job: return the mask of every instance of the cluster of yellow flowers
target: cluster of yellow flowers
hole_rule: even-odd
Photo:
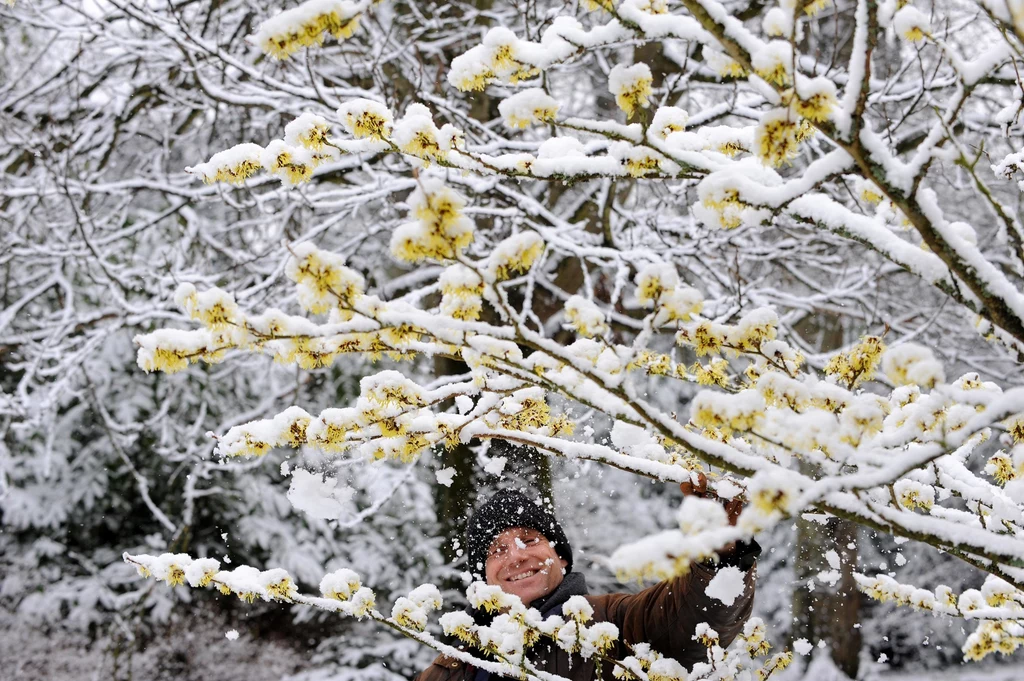
[[[632,117],[638,109],[647,107],[652,93],[653,76],[649,67],[641,62],[631,66],[615,65],[609,74],[609,90],[616,98],[616,102],[619,108],[626,113],[627,117]]]
[[[744,390],[733,395],[723,395],[707,391],[699,393],[691,403],[691,423],[699,428],[716,431],[729,438],[734,431],[747,432],[752,431],[764,418],[766,405],[760,394],[754,390]]]
[[[506,126],[515,129],[526,128],[535,124],[555,121],[560,104],[543,90],[538,88],[529,88],[521,91],[499,102],[499,112],[502,116]]]
[[[338,109],[338,115],[345,129],[356,139],[367,139],[381,141],[387,141],[391,136],[394,123],[394,118],[390,109],[381,103],[371,100],[358,98],[348,101]]]
[[[244,143],[216,153],[205,163],[186,168],[186,172],[198,175],[207,184],[212,184],[216,182],[225,182],[235,185],[242,185],[247,178],[257,173],[263,167],[261,159],[264,149],[255,143]]]
[[[609,327],[601,310],[594,302],[580,296],[572,296],[565,304],[565,314],[566,322],[578,333],[587,338],[600,337],[608,333]]]
[[[540,235],[532,231],[525,231],[509,237],[495,246],[487,262],[487,273],[496,281],[502,281],[508,279],[514,274],[524,274],[530,270],[534,263],[544,251],[546,245]]]
[[[726,189],[721,191],[709,192],[702,199],[702,206],[715,213],[718,226],[725,229],[734,229],[740,227],[744,222],[743,217],[746,210],[750,208],[749,204],[744,203],[739,197],[739,192],[734,189]]]
[[[965,659],[971,661],[979,661],[990,654],[997,652],[1003,655],[1013,654],[1020,646],[1024,645],[1024,618],[1016,620],[1004,621],[992,621],[982,622],[978,627],[968,638],[963,647]]]
[[[766,655],[772,647],[766,637],[766,626],[761,618],[753,617],[748,620],[745,624],[742,634],[739,638],[747,653],[751,657],[758,657]]]
[[[784,86],[790,83],[792,78],[789,70],[792,62],[792,47],[788,41],[782,40],[773,40],[768,43],[751,57],[751,63],[756,74],[764,80],[778,86]]]
[[[339,150],[330,141],[330,124],[322,117],[306,112],[285,127],[285,139],[273,140],[265,149],[253,143],[244,143],[214,154],[207,162],[186,168],[186,171],[201,177],[205,183],[225,182],[236,185],[242,185],[246,179],[262,169],[281,178],[287,185],[295,185],[309,180],[319,165],[338,156]]]
[[[410,197],[408,202],[416,221],[405,224],[396,229],[392,235],[390,246],[392,253],[399,259],[413,263],[429,259],[439,261],[453,260],[466,249],[474,238],[473,222],[462,213],[467,201],[437,178],[424,178]]]
[[[302,48],[322,45],[326,33],[341,41],[350,37],[358,27],[359,20],[368,2],[351,2],[344,0],[309,0],[299,6],[282,12],[262,23],[253,37],[256,44],[267,54],[277,59],[287,58]]]
[[[841,352],[832,357],[825,368],[826,374],[835,378],[851,389],[866,380],[872,378],[881,361],[882,355],[886,349],[881,337],[868,335],[863,337],[859,343],[846,352]]]
[[[351,309],[364,293],[365,281],[360,274],[344,265],[344,258],[331,252],[319,249],[313,243],[305,242],[292,247],[292,255],[286,265],[285,275],[295,283],[300,304],[310,313],[317,314],[337,309],[342,320],[351,318]]]
[[[477,273],[462,264],[455,264],[446,268],[439,279],[442,295],[440,309],[441,313],[456,319],[467,321],[477,320],[482,310],[482,296],[484,292],[484,283]]]
[[[247,603],[251,603],[257,598],[269,601],[293,602],[298,595],[296,586],[288,572],[279,568],[262,571],[248,566],[240,566],[232,570],[221,570],[219,561],[209,558],[192,559],[188,554],[134,555],[124,553],[123,560],[134,566],[142,578],[152,577],[173,587],[187,583],[194,588],[214,587],[224,595],[234,594]]]
[[[801,135],[801,119],[788,108],[774,109],[765,113],[755,131],[755,147],[759,158],[765,163],[772,166],[779,166],[792,160],[798,154]]]
[[[1014,446],[1009,451],[1003,450],[999,451],[988,460],[985,470],[991,476],[1002,486],[1009,482],[1024,477],[1024,447]]]
[[[723,78],[744,78],[748,75],[748,71],[744,68],[742,64],[721,52],[705,47],[703,52],[706,63]]]
[[[512,31],[503,27],[494,27],[486,34],[482,43],[452,60],[448,76],[449,83],[461,91],[476,91],[484,89],[488,83],[494,80],[506,81],[515,84],[538,75],[540,71],[533,65],[525,62],[520,55],[519,40]]]

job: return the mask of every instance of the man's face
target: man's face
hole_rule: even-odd
[[[544,535],[530,528],[512,528],[496,536],[489,549],[485,569],[487,584],[500,586],[505,593],[516,594],[526,606],[550,593],[562,582],[567,562],[560,557]]]

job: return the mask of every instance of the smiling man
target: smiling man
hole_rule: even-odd
[[[754,542],[737,545],[721,555],[719,563],[693,564],[689,573],[660,583],[636,594],[590,595],[583,575],[573,571],[573,551],[559,522],[544,504],[516,490],[503,490],[479,507],[469,522],[466,535],[467,565],[470,572],[520,599],[546,617],[561,613],[561,607],[571,596],[584,595],[594,609],[593,620],[613,622],[620,630],[620,644],[612,653],[617,659],[629,654],[626,646],[645,642],[664,655],[674,658],[687,667],[705,660],[706,648],[693,638],[697,624],[705,622],[718,632],[721,645],[727,646],[742,629],[751,612],[756,575],[755,562],[761,548]],[[569,655],[559,648],[541,643],[531,650],[530,658],[540,669],[576,681],[590,681],[595,678],[595,662]],[[417,677],[417,681],[496,681],[489,673],[443,655]],[[745,591],[729,606],[706,595],[704,590],[719,568],[730,565],[745,571]],[[725,506],[733,523],[742,504],[733,501]],[[683,485],[683,492],[701,494],[706,490],[706,483],[697,486]]]

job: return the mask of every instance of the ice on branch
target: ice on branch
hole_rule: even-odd
[[[392,140],[402,152],[422,159],[428,163],[439,158],[452,148],[453,136],[444,136],[434,123],[430,111],[423,104],[413,103],[407,108],[405,114],[394,126],[392,134]]]
[[[325,34],[329,34],[339,41],[349,38],[357,28],[360,17],[370,4],[368,0],[357,2],[346,0],[308,0],[298,6],[281,12],[273,17],[262,22],[255,33],[249,38],[265,53],[277,59],[285,59],[304,47],[323,45]]]
[[[259,171],[263,166],[261,159],[264,151],[259,145],[252,143],[243,143],[214,154],[207,162],[185,168],[186,172],[199,176],[205,183],[224,182],[237,185],[242,185],[246,179]]]
[[[416,263],[425,260],[446,261],[453,260],[467,248],[474,238],[473,221],[463,213],[466,203],[464,198],[437,178],[422,178],[418,187],[409,197],[408,203],[415,221],[401,225],[393,232],[390,243],[390,250],[395,257],[406,262]]]
[[[613,67],[609,75],[609,90],[616,98],[616,102],[620,109],[625,112],[628,118],[632,117],[638,109],[647,107],[652,90],[653,77],[649,66],[643,63],[638,63],[630,66],[619,64]]]
[[[513,129],[526,128],[534,124],[554,121],[560,107],[559,102],[539,88],[531,88],[519,92],[499,102],[499,111],[506,126]]]
[[[384,104],[368,99],[355,99],[347,102],[339,108],[337,113],[345,129],[357,139],[367,138],[372,140],[383,141],[390,139],[394,122],[393,114]]]
[[[911,42],[920,42],[930,35],[930,26],[927,17],[917,8],[908,4],[900,9],[893,17],[893,26],[897,34],[902,38]]]

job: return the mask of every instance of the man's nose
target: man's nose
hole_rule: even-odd
[[[509,553],[509,557],[512,562],[519,562],[527,557],[526,545],[515,541],[508,549]]]

